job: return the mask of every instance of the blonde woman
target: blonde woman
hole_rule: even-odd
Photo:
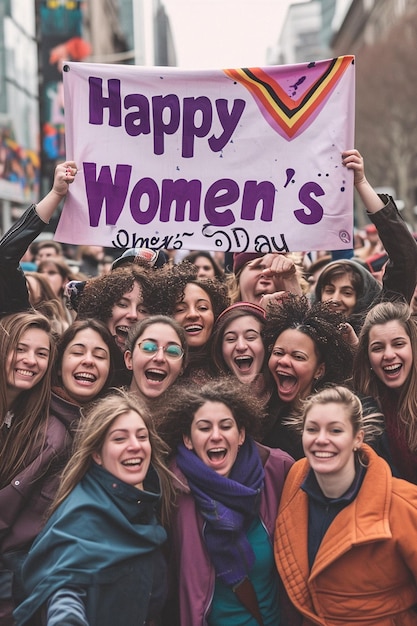
[[[324,389],[305,401],[300,421],[305,458],[294,464],[287,477],[281,499],[275,534],[275,561],[290,599],[303,616],[303,626],[323,625],[410,626],[417,624],[417,553],[415,549],[415,537],[417,525],[417,487],[403,480],[393,478],[388,464],[363,442],[368,429],[359,398],[344,386]]]

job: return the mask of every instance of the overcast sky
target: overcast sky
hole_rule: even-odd
[[[255,66],[266,65],[268,47],[274,47],[276,43],[291,0],[162,0],[171,23],[179,67],[198,69]]]

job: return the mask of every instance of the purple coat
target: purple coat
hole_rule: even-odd
[[[45,522],[45,515],[55,496],[59,483],[60,474],[69,457],[73,440],[72,432],[73,424],[79,420],[79,407],[71,404],[53,393],[47,426],[46,435],[43,447],[20,473],[14,477],[10,484],[0,490],[0,552],[4,553],[8,551],[28,548],[40,531]]]
[[[175,507],[171,527],[171,577],[178,582],[179,589],[174,592],[179,594],[180,625],[207,626],[207,616],[213,597],[215,582],[215,573],[203,540],[203,519],[196,508],[194,499],[189,490],[186,479],[174,461],[171,468],[178,481],[176,486],[178,491],[177,506]],[[256,444],[265,470],[265,485],[260,504],[260,518],[270,537],[272,546],[276,518],[285,477],[294,461],[288,454],[279,449],[272,449]]]

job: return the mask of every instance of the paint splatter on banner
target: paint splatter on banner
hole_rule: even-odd
[[[313,63],[271,67],[199,71],[69,62],[64,68],[65,110],[67,157],[76,160],[81,173],[70,189],[56,233],[57,240],[69,243],[113,246],[238,251],[289,251],[346,249],[352,246],[353,212],[353,175],[341,165],[341,151],[354,147],[354,57],[345,56]]]

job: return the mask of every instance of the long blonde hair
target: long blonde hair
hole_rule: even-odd
[[[50,510],[50,514],[55,511],[58,507],[82,479],[87,472],[92,462],[93,453],[101,452],[108,430],[117,418],[126,413],[132,411],[139,414],[148,429],[151,446],[151,462],[158,474],[160,480],[162,497],[161,518],[164,524],[168,523],[170,509],[174,494],[171,479],[171,474],[165,465],[164,458],[167,454],[168,448],[157,434],[150,414],[144,402],[136,395],[124,390],[113,388],[111,394],[92,404],[82,416],[79,427],[75,436],[73,454],[63,472],[60,484]]]
[[[48,365],[44,375],[40,381],[29,390],[21,391],[9,408],[7,400],[7,377],[4,369],[0,381],[0,425],[2,424],[8,410],[12,412],[13,416],[9,429],[4,425],[0,427],[0,489],[11,482],[13,477],[27,465],[41,449],[46,433],[46,424],[48,419],[51,387],[51,374],[55,353],[55,344],[49,320],[42,315],[34,312],[24,312],[6,316],[0,320],[0,353],[4,362],[11,353],[15,353],[17,347],[24,333],[32,329],[38,329],[43,331],[48,335],[50,351]],[[17,357],[13,356],[12,365]]]

